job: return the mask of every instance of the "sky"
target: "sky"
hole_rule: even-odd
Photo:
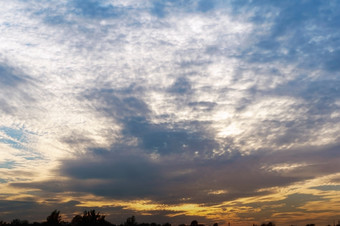
[[[315,223],[330,224],[340,218],[340,2],[335,0],[280,0],[276,1],[225,0],[1,0],[0,8],[0,220],[10,221],[15,218],[41,222],[55,209],[60,210],[64,220],[71,220],[74,215],[90,209],[100,211],[110,222],[118,224],[134,214],[138,222],[189,223],[193,220],[210,225],[215,222],[221,224],[244,225],[272,221],[279,225]]]

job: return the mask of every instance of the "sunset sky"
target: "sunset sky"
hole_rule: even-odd
[[[206,224],[250,225],[272,220],[278,225],[314,223],[324,225],[340,220],[340,0],[280,0],[276,1],[224,0],[0,0],[0,220],[10,221],[15,218],[41,222],[55,209],[60,210],[64,220],[70,221],[74,215],[90,209],[100,211],[110,222],[118,224],[134,214],[138,222],[179,223],[189,224],[194,219]]]

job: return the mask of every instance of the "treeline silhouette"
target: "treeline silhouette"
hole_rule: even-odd
[[[7,226],[11,225],[18,226],[171,226],[170,223],[159,224],[155,223],[137,223],[137,222],[134,216],[128,217],[125,222],[118,225],[110,223],[109,221],[105,220],[105,216],[94,210],[84,211],[82,215],[78,215],[74,216],[70,222],[63,221],[59,210],[54,210],[46,219],[46,221],[42,222],[36,222],[30,223],[26,220],[15,219],[8,223],[0,220],[0,226]],[[190,225],[182,224],[177,225],[179,226],[204,226],[204,224],[200,224],[195,220],[193,220]],[[267,223],[263,223],[259,225],[253,224],[253,226],[276,226],[272,221]],[[308,224],[305,226],[315,226],[315,224]],[[340,226],[340,220],[337,225],[333,224],[333,226]],[[214,223],[213,226],[218,226],[218,223]],[[230,223],[227,224],[230,226]]]
[[[83,212],[83,215],[78,215],[74,216],[70,222],[63,221],[59,210],[54,210],[46,219],[46,221],[42,222],[36,222],[30,223],[26,220],[15,219],[8,223],[0,220],[0,226],[10,225],[21,226],[171,226],[170,223],[161,224],[153,223],[137,223],[136,218],[133,216],[127,218],[125,222],[118,225],[113,224],[106,220],[105,221],[105,216],[94,210],[86,211]],[[199,223],[195,220],[191,222],[190,226],[205,226]],[[216,222],[213,226],[219,226]],[[186,226],[184,223],[178,226]]]

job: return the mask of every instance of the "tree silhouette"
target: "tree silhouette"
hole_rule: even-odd
[[[82,218],[83,220],[82,216],[78,215],[77,215],[75,216],[74,216],[71,222],[71,225],[73,226],[77,226],[80,225],[78,226],[82,225]]]
[[[47,225],[51,225],[52,226],[56,225],[60,225],[61,221],[60,211],[56,210],[54,210],[47,218]]]
[[[20,226],[18,225],[23,226],[30,224],[29,223],[27,220],[13,219],[11,223],[11,225],[13,225]]]
[[[191,226],[198,226],[198,221],[197,220],[193,220],[190,225]]]
[[[269,223],[264,223],[260,225],[262,226],[275,226],[275,224],[271,222],[267,222]]]
[[[95,210],[90,210],[92,211],[84,211],[83,220],[89,225],[95,225],[99,223],[100,222],[104,221],[105,216],[101,216],[100,214],[95,212]]]
[[[78,215],[74,216],[71,222],[65,222],[61,220],[60,210],[55,210],[45,219],[48,220],[41,223],[38,222],[30,223],[26,220],[15,219],[8,223],[0,220],[0,226],[12,226],[10,225],[17,226],[117,226],[105,220],[105,216],[94,210],[84,211],[82,215]],[[161,224],[153,223],[137,223],[135,216],[132,216],[127,218],[125,222],[120,224],[119,226],[171,226],[170,223]],[[260,225],[256,224],[251,224],[254,226],[275,226],[274,222],[267,222]],[[193,220],[189,226],[204,226],[203,224],[199,224],[197,220]],[[333,223],[332,225],[340,226],[340,220],[337,224]],[[308,224],[305,226],[315,226],[315,224]],[[182,224],[177,225],[180,226],[186,226],[188,225]],[[213,226],[218,226],[218,223],[214,223]]]
[[[137,224],[135,217],[136,216],[132,216],[127,218],[125,224],[124,222],[124,226],[136,226]]]
[[[105,220],[105,215],[100,215],[99,211],[97,214],[95,210],[91,210],[89,211],[84,211],[83,216],[77,215],[72,219],[71,225],[74,226],[96,226],[111,225],[110,223]]]

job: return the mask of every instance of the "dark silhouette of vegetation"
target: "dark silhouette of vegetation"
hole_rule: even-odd
[[[77,215],[72,219],[71,224],[73,226],[105,226],[112,225],[112,224],[105,220],[105,215],[100,215],[99,211],[97,214],[95,210],[91,210],[89,211],[84,211],[83,216]]]
[[[27,220],[13,219],[11,223],[11,225],[21,225],[22,226],[29,225],[29,222]]]
[[[198,226],[198,221],[197,220],[193,220],[190,225],[191,226]]]
[[[15,219],[8,223],[0,220],[0,226],[9,226],[13,225],[18,226],[117,226],[105,220],[105,216],[94,210],[84,211],[82,215],[78,215],[74,216],[71,222],[62,221],[62,217],[59,210],[54,210],[46,219],[46,221],[41,223],[38,222],[30,223],[26,220]],[[125,222],[118,226],[172,226],[169,222],[162,225],[155,223],[137,223],[135,216],[132,216],[127,218]]]
[[[272,222],[267,222],[269,223],[262,223],[261,226],[274,226],[276,225]],[[253,226],[258,226],[255,224],[253,224]]]
[[[136,216],[132,216],[132,217],[127,218],[126,223],[125,221],[124,226],[136,226],[137,224],[135,217]]]
[[[124,223],[119,225],[120,226],[171,226],[171,224],[170,223],[166,223],[162,225],[161,224],[153,223],[155,222],[151,223],[138,223],[136,220],[135,216],[131,216],[133,217],[128,217]]]
[[[60,226],[116,226],[116,225],[109,222],[105,220],[105,216],[94,210],[86,211],[83,212],[83,215],[78,215],[74,216],[71,222],[66,222],[62,221],[62,217],[59,210],[54,210],[48,217],[47,215],[46,221],[41,223],[38,222],[30,223],[26,220],[14,219],[9,223],[0,220],[0,226]],[[137,223],[135,216],[132,216],[127,218],[125,222],[117,226],[170,226],[172,225],[169,223],[160,224],[154,223]],[[205,226],[203,224],[199,224],[197,220],[193,220],[190,224],[190,226]],[[259,226],[276,226],[272,221],[267,223],[263,223]],[[332,226],[340,226],[340,220],[338,224],[333,223]],[[185,224],[180,224],[177,226],[189,226]],[[315,226],[315,224],[308,224],[305,226]],[[213,226],[218,226],[218,223],[214,223]],[[257,226],[255,223],[253,226]],[[227,224],[230,225],[230,223]]]
[[[61,211],[55,210],[47,217],[47,221],[46,223],[47,225],[56,226],[61,224],[61,219],[60,212]]]
[[[271,222],[267,222],[269,223],[262,223],[261,226],[275,226],[275,224]]]

